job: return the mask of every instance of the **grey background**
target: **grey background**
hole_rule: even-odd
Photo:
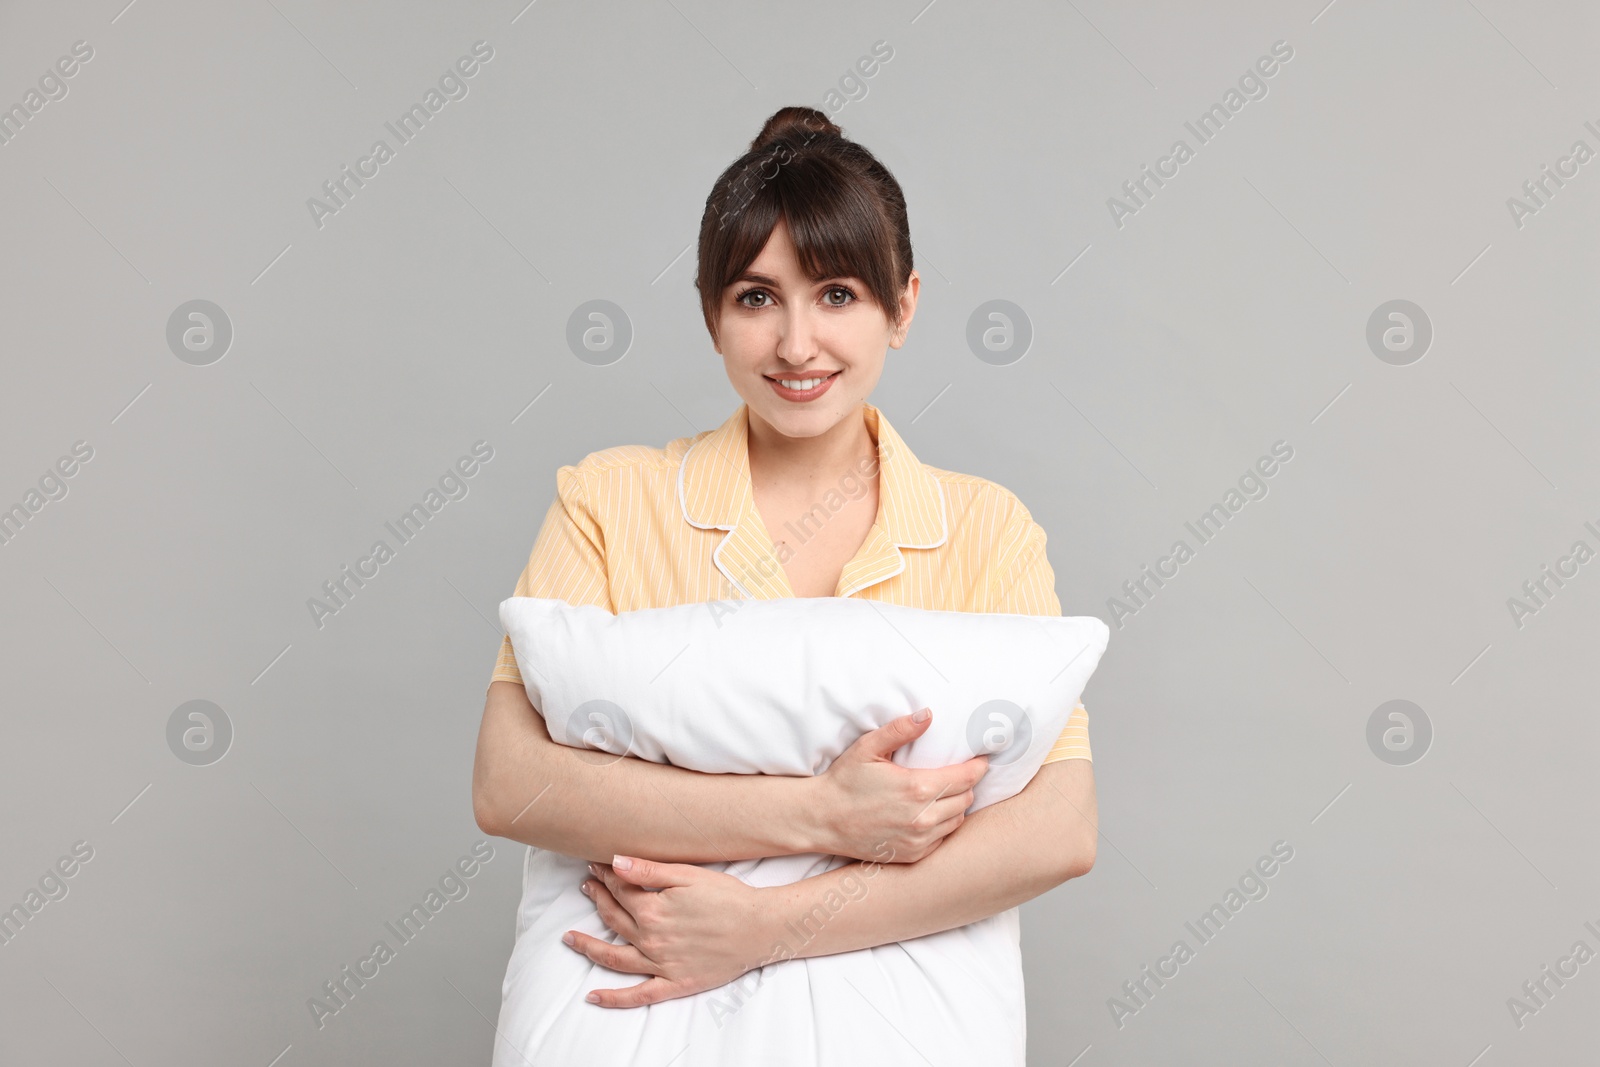
[[[10,107],[80,38],[96,54],[0,153],[1,506],[11,507],[80,439],[95,455],[0,553],[4,613],[1,904],[10,907],[79,839],[96,854],[0,954],[0,1062],[40,1064],[487,1063],[519,887],[521,846],[496,840],[494,859],[348,1007],[317,1030],[305,1004],[480,839],[468,799],[472,746],[496,649],[495,605],[510,593],[554,490],[554,468],[616,443],[660,443],[718,425],[737,404],[699,319],[691,245],[711,182],[779,105],[815,105],[881,39],[895,54],[833,118],[890,166],[905,187],[924,290],[916,323],[873,397],[926,463],[994,478],[1018,494],[1046,529],[1064,611],[1112,619],[1108,602],[1280,439],[1295,456],[1138,614],[1123,621],[1088,692],[1103,836],[1096,870],[1024,906],[1032,1064],[1580,1064],[1600,1041],[1600,962],[1591,962],[1519,1030],[1505,1002],[1600,922],[1594,708],[1600,565],[1591,561],[1519,629],[1506,602],[1600,521],[1594,363],[1598,161],[1590,163],[1519,229],[1505,202],[1600,122],[1594,10],[1577,2],[990,4],[478,3],[108,2],[0,7],[0,104]],[[323,629],[304,604],[482,438],[495,459]],[[319,230],[305,204],[481,38],[495,58]],[[1256,900],[1119,1029],[1107,1005],[1279,839],[1296,851]],[[1295,57],[1121,229],[1105,204],[1280,39]],[[593,367],[565,347],[568,314],[594,298],[617,302],[635,329],[625,358]],[[1435,330],[1424,359],[1393,367],[1366,346],[1367,317],[1393,298],[1420,304]],[[167,317],[194,298],[218,303],[235,330],[224,359],[193,367],[166,346]],[[1390,766],[1365,741],[1372,710],[1401,697],[1426,710],[1435,737],[1419,763]],[[235,732],[225,759],[193,767],[168,750],[168,717],[196,698],[222,706]],[[1023,307],[1034,332],[1025,358],[995,367],[966,347],[968,316],[994,298]]]

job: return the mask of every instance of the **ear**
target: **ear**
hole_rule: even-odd
[[[905,288],[899,301],[900,321],[891,336],[890,346],[897,349],[903,345],[909,330],[915,312],[920,289],[920,275],[913,269],[910,274]]]

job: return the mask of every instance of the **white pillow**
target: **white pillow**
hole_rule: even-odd
[[[971,811],[1013,796],[1031,779],[1066,723],[1109,640],[1108,626],[1097,618],[936,611],[860,599],[830,597],[698,603],[620,613],[549,599],[512,597],[499,610],[528,693],[556,742],[708,772],[817,775],[863,733],[925,706],[934,711],[931,727],[892,757],[908,767],[942,767],[987,753],[990,767],[975,789]],[[630,986],[644,979],[595,965],[558,941],[567,928],[617,942],[578,887],[588,874],[582,860],[530,848],[514,946],[505,980],[494,1064],[667,1062],[687,1048],[697,1050],[681,1063],[815,1063],[848,1057],[883,1064],[941,1061],[1023,1064],[1025,1018],[1016,908],[959,928],[884,946],[806,959],[778,958],[732,985],[642,1008],[612,1011],[583,1002],[588,989]],[[850,862],[840,857],[808,854],[702,865],[759,886],[786,885]]]
[[[797,775],[818,775],[861,734],[926,705],[934,712],[933,724],[921,737],[896,752],[895,762],[918,768],[945,766],[987,753],[990,768],[975,789],[974,810],[1016,794],[1031,778],[1061,732],[1108,643],[1110,629],[1098,618],[937,611],[853,598],[825,597],[697,603],[613,614],[602,608],[551,599],[512,597],[499,608],[530,698],[556,742],[705,771]]]

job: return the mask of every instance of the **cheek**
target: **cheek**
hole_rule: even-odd
[[[770,351],[770,345],[764,350],[760,327],[748,321],[735,322],[725,318],[720,337],[720,350],[728,369],[732,371],[754,367],[763,357],[763,351]]]
[[[892,333],[881,314],[852,316],[838,323],[837,328],[829,333],[829,345],[840,358],[849,362],[851,366],[866,370],[882,364]]]

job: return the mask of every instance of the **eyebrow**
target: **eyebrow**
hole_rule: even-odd
[[[782,287],[776,279],[766,275],[750,271],[746,271],[737,278],[731,284],[747,281],[774,287]],[[811,283],[815,285],[820,285],[830,282],[846,280],[855,277],[851,275],[841,274],[822,278]]]

